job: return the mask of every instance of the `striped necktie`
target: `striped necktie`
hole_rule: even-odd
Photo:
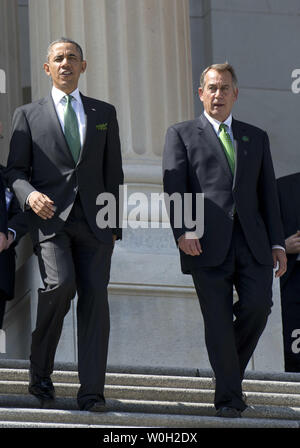
[[[233,144],[230,136],[228,132],[227,131],[227,127],[228,126],[223,123],[219,126],[220,133],[219,134],[219,138],[223,146],[232,174],[234,174],[235,168],[235,153]]]
[[[64,97],[66,104],[64,115],[64,133],[73,157],[76,164],[78,160],[81,148],[80,136],[78,122],[76,114],[72,106],[72,101],[73,97],[71,95],[67,95]]]

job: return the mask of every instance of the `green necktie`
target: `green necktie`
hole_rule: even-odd
[[[219,139],[220,139],[225,151],[225,153],[227,157],[230,168],[233,174],[234,174],[235,168],[235,153],[232,141],[230,136],[227,131],[227,127],[228,126],[223,123],[219,126],[220,133],[219,134]]]
[[[66,100],[66,105],[64,115],[64,133],[70,149],[75,162],[76,164],[79,157],[81,146],[79,130],[77,118],[76,114],[73,108],[71,103],[73,98],[71,95],[67,95],[63,98]]]

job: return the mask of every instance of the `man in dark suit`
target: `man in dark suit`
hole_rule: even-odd
[[[284,349],[285,371],[290,372],[300,372],[300,272],[300,172],[294,174],[282,177],[277,180],[278,191],[283,225],[284,229],[287,258],[287,271],[280,279],[282,318]]]
[[[15,248],[19,241],[27,232],[27,226],[25,214],[22,211],[16,198],[8,188],[5,188],[5,196],[7,212],[8,226],[7,247],[0,254],[0,329],[2,329],[4,316],[5,312],[6,302],[14,298],[15,280],[15,256],[16,258]],[[0,164],[0,175],[4,178],[3,174],[6,169]]]
[[[198,118],[171,126],[167,132],[163,158],[164,186],[165,193],[171,195],[177,192],[183,199],[185,192],[192,195],[192,221],[195,220],[195,197],[197,193],[204,193],[204,232],[202,236],[187,227],[184,222],[175,225],[176,207],[170,210],[170,221],[180,253],[182,271],[192,275],[204,319],[206,343],[209,357],[216,379],[215,401],[216,415],[223,417],[239,417],[246,406],[242,392],[242,381],[247,364],[265,327],[272,304],[273,267],[280,263],[275,276],[281,276],[285,271],[286,260],[283,234],[274,173],[267,134],[260,129],[232,118],[231,111],[238,95],[237,80],[233,69],[228,63],[211,65],[203,73],[200,80],[199,96],[204,106],[204,113]],[[239,299],[233,306],[233,286],[235,286]]]
[[[5,167],[0,164],[0,177],[3,183],[7,221],[7,241],[6,248],[0,252],[0,332],[2,329],[4,316],[5,312],[6,302],[14,298],[15,280],[15,247],[27,231],[27,225],[25,216],[21,209],[17,200],[6,184],[5,179]],[[2,132],[2,124],[0,121],[0,135]],[[1,336],[5,336],[3,332]],[[4,346],[4,341],[2,345]]]
[[[83,58],[81,46],[64,37],[52,43],[48,50],[48,59],[44,66],[46,74],[51,77],[53,86],[49,96],[31,104],[18,108],[14,114],[12,135],[7,174],[9,181],[22,207],[29,208],[28,215],[30,231],[37,256],[45,288],[39,290],[36,330],[32,334],[30,379],[29,392],[44,401],[54,399],[54,389],[50,376],[53,370],[55,353],[61,332],[64,318],[70,307],[71,299],[78,293],[77,317],[79,389],[77,397],[80,410],[101,411],[105,410],[104,386],[107,358],[109,331],[109,312],[107,296],[111,258],[115,240],[121,238],[121,229],[118,218],[113,229],[95,222],[99,207],[96,202],[100,193],[110,193],[115,199],[117,212],[119,208],[119,187],[123,182],[123,176],[118,126],[115,109],[112,105],[81,95],[78,90],[78,78],[86,69],[86,62]]]

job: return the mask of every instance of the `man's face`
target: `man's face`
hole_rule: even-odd
[[[199,87],[199,95],[200,99],[203,103],[204,109],[211,117],[221,122],[225,121],[230,114],[238,95],[238,89],[233,87],[232,76],[229,71],[219,72],[213,69],[211,69],[206,73],[205,78],[204,88]]]
[[[67,94],[69,94],[77,88],[80,75],[86,70],[86,61],[82,61],[79,53],[75,45],[71,43],[57,43],[52,46],[48,62],[44,64],[44,69],[47,75],[51,77],[54,86]]]

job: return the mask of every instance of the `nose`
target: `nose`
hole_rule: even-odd
[[[62,62],[61,65],[64,67],[69,65],[69,61],[67,57],[65,57]]]

